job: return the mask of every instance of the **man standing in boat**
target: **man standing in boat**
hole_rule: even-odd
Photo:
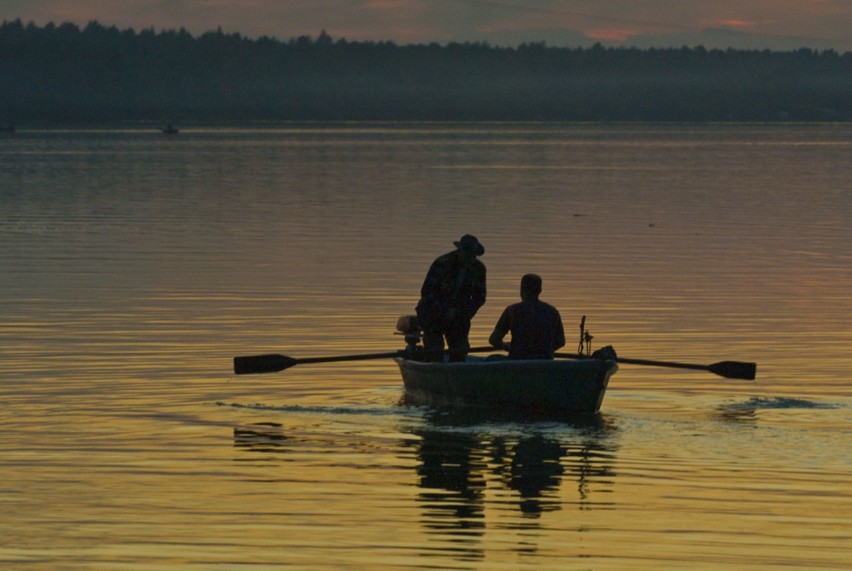
[[[521,302],[511,305],[504,310],[489,338],[489,343],[496,348],[508,350],[510,359],[554,359],[554,352],[565,345],[564,330],[560,314],[556,308],[540,300],[539,296],[542,290],[542,278],[535,274],[527,274],[522,277],[520,287]],[[507,343],[502,340],[511,331],[511,342]]]
[[[441,256],[432,263],[421,289],[421,298],[416,308],[419,324],[423,331],[423,343],[429,359],[441,361],[445,342],[450,351],[449,361],[463,361],[470,347],[468,337],[472,319],[486,300],[486,267],[477,257],[483,255],[485,250],[476,237],[468,234],[455,243],[457,249]]]

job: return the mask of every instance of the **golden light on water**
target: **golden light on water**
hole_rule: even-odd
[[[304,127],[259,133],[250,145],[224,130],[167,142],[137,133],[98,133],[97,153],[89,150],[89,135],[49,133],[0,147],[1,158],[58,169],[83,160],[91,178],[55,188],[60,171],[2,183],[2,193],[0,335],[3,484],[0,564],[23,569],[251,567],[516,569],[847,568],[851,563],[844,542],[849,525],[848,405],[852,311],[848,246],[848,131],[804,126],[417,126],[345,127]],[[724,379],[706,372],[623,364],[611,381],[600,417],[591,422],[526,420],[405,406],[398,369],[390,359],[296,366],[276,374],[234,376],[232,357],[273,352],[298,358],[392,351],[404,346],[394,329],[398,316],[412,313],[428,264],[468,231],[485,243],[489,299],[474,321],[471,342],[483,346],[503,307],[517,300],[520,275],[533,270],[544,276],[544,298],[562,311],[569,353],[576,349],[582,315],[597,347],[612,344],[622,357],[708,364],[724,360],[757,361],[756,381]],[[116,181],[115,168],[124,165],[143,176]],[[162,170],[144,169],[153,154]]]

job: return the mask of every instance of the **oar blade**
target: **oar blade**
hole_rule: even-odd
[[[723,361],[708,366],[707,370],[725,378],[749,380],[755,380],[756,376],[756,363],[752,363],[732,361]]]
[[[298,362],[294,359],[283,355],[275,354],[265,354],[267,355],[245,356],[234,357],[234,373],[238,375],[266,373],[278,372],[293,366]]]

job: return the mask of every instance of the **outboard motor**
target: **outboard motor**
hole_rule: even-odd
[[[406,315],[400,317],[397,322],[396,329],[398,333],[403,335],[406,343],[405,353],[408,359],[413,359],[422,358],[422,347],[420,344],[422,337],[422,332],[419,326],[418,320],[416,315]]]

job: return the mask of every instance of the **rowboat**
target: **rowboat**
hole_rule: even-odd
[[[566,360],[516,360],[485,358],[469,355],[465,362],[424,362],[398,357],[394,359],[399,367],[409,402],[427,405],[456,405],[530,411],[581,414],[594,414],[600,410],[609,380],[619,367],[615,360],[590,359]]]
[[[414,316],[402,316],[397,323],[397,331],[405,336],[406,349],[390,352],[320,357],[295,358],[279,354],[269,354],[234,357],[234,373],[238,375],[278,372],[300,364],[325,363],[393,358],[398,365],[403,379],[406,401],[412,404],[439,405],[461,405],[473,408],[539,414],[595,415],[599,412],[610,378],[618,369],[618,363],[708,371],[724,378],[754,380],[756,376],[756,364],[751,362],[723,361],[708,365],[644,359],[634,359],[617,356],[611,345],[591,352],[591,337],[584,328],[585,316],[581,322],[581,334],[578,353],[556,353],[554,360],[510,360],[498,354],[483,358],[473,353],[495,352],[494,347],[471,347],[464,362],[448,362],[448,352],[442,352],[444,361],[433,361],[435,354],[421,345],[421,333]]]

